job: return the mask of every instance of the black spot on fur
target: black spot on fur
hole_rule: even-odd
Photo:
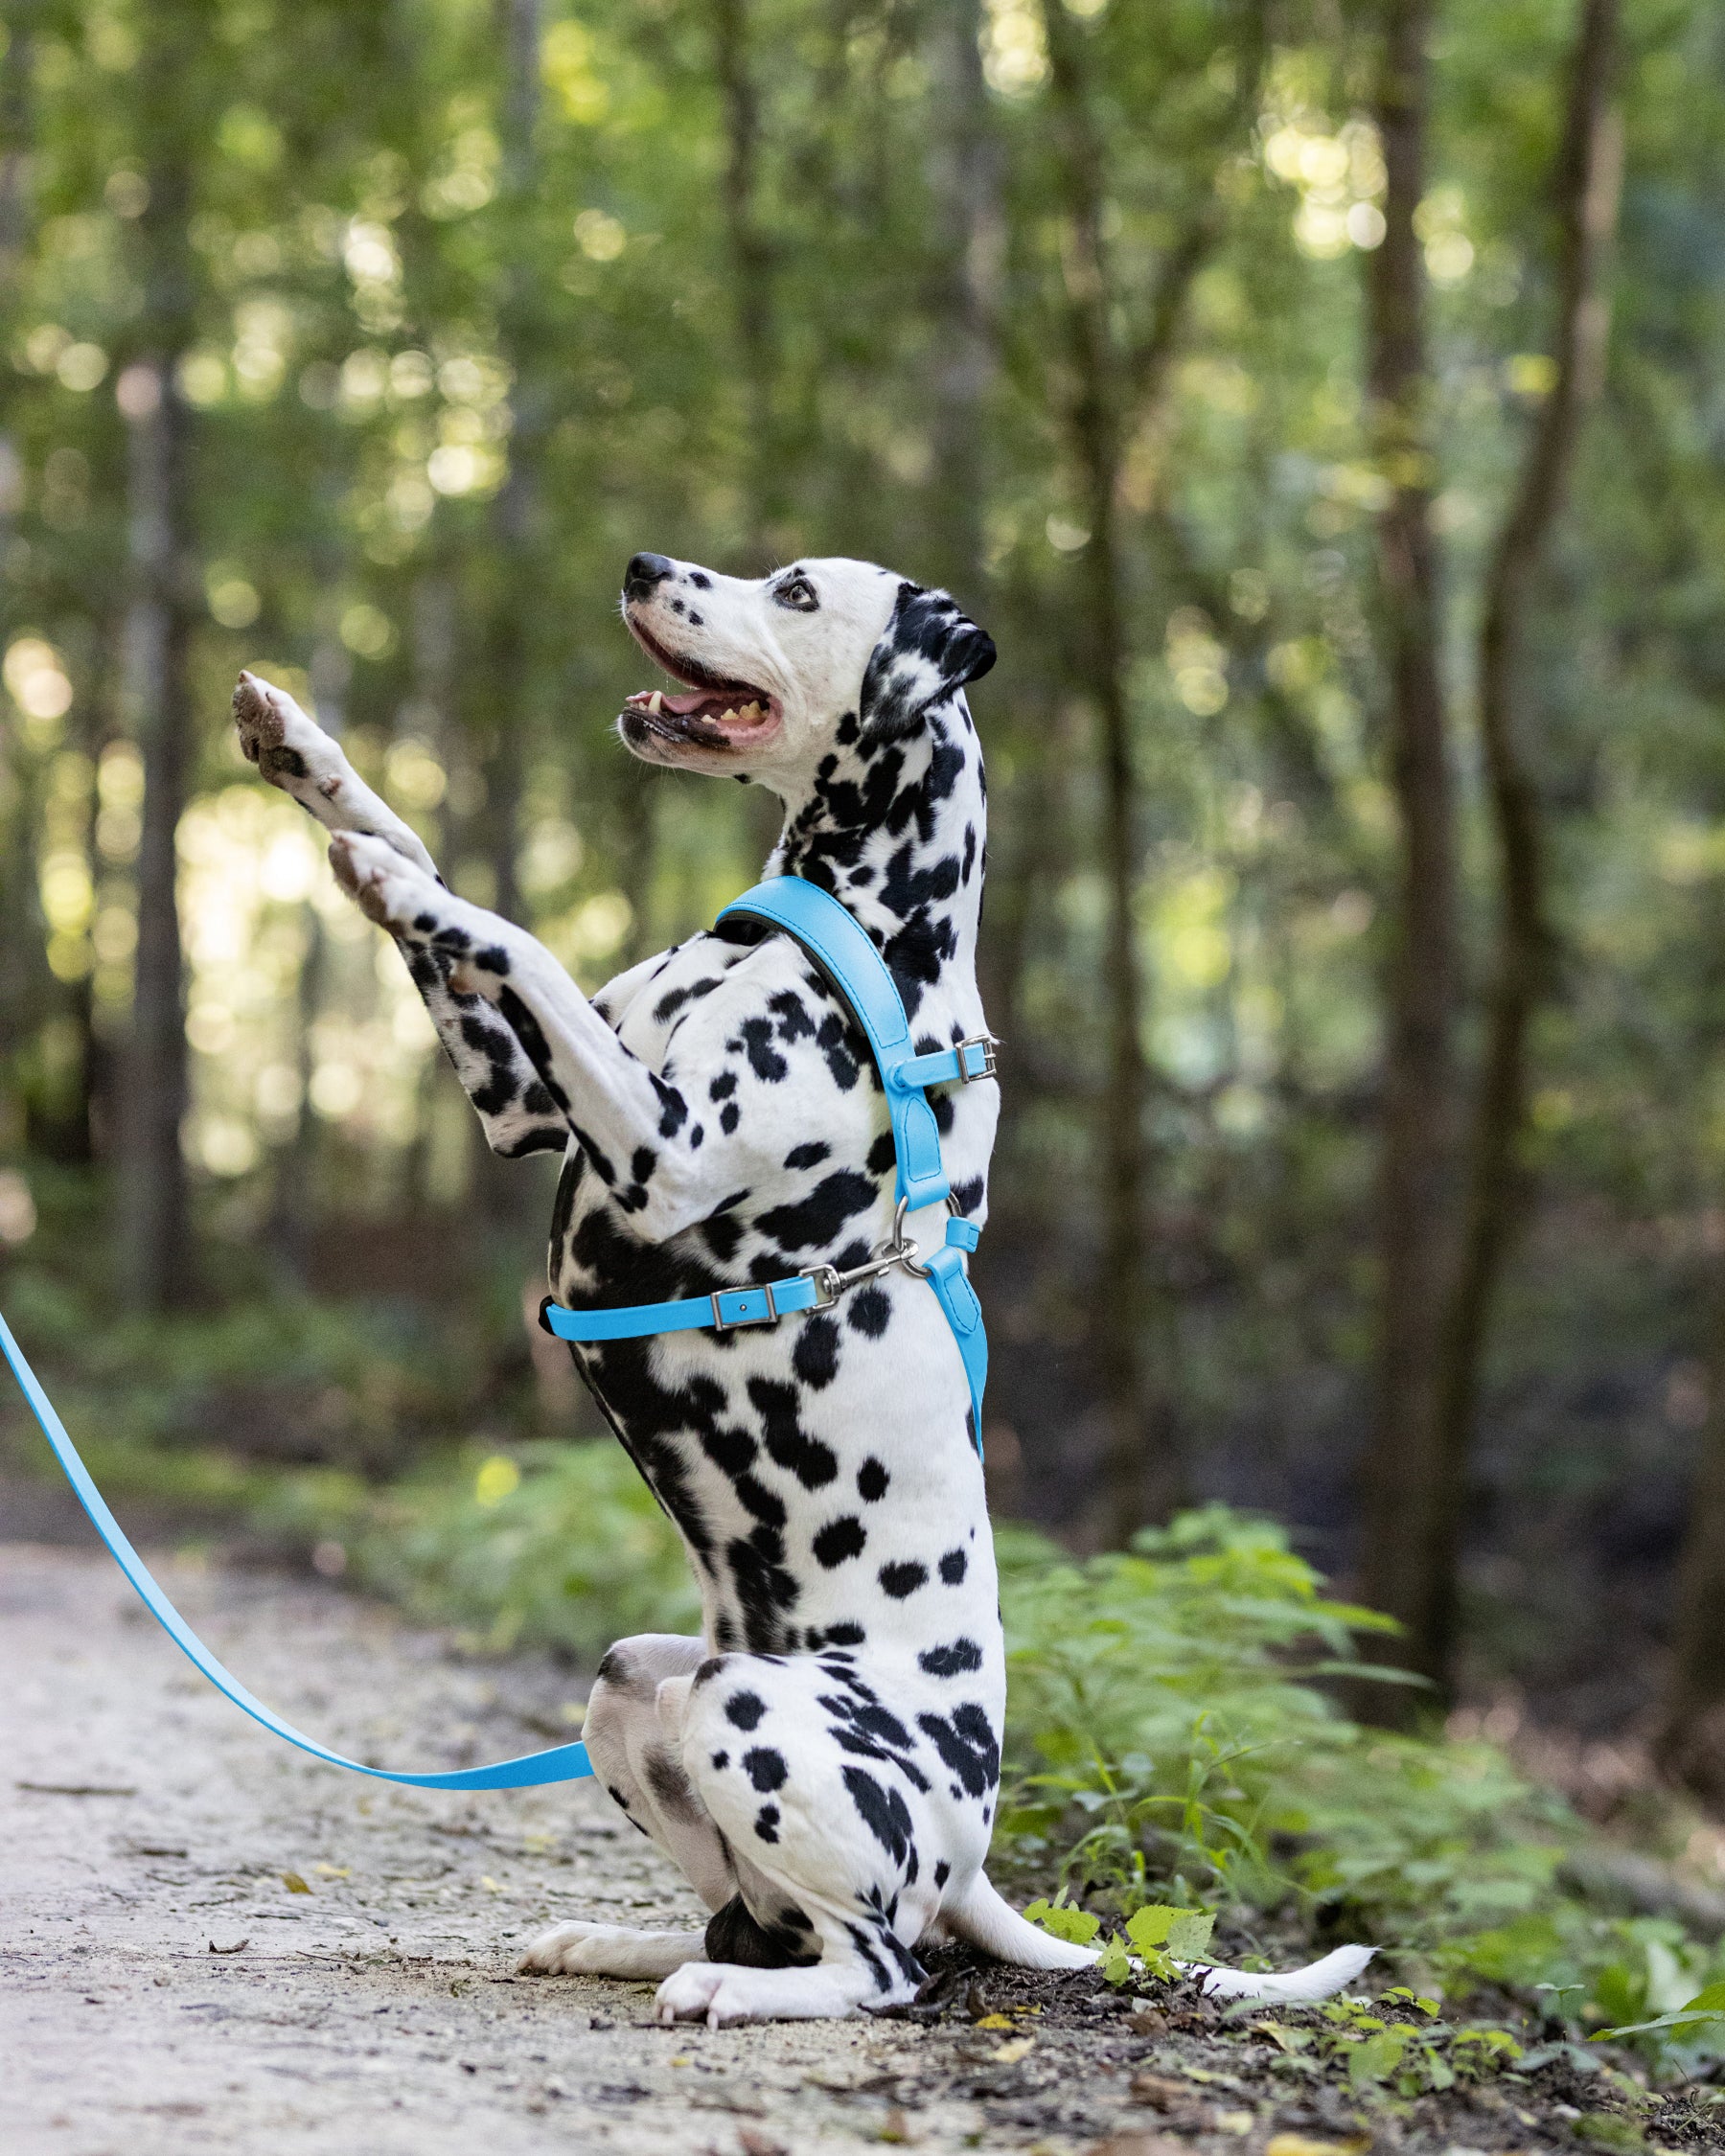
[[[827,1525],[815,1535],[812,1546],[815,1556],[824,1569],[831,1570],[860,1554],[866,1545],[866,1532],[860,1520],[853,1515],[844,1515]]]
[[[925,1672],[937,1677],[946,1678],[974,1671],[981,1667],[983,1656],[978,1642],[962,1637],[950,1643],[927,1649],[918,1655],[919,1665]]]
[[[793,1367],[797,1377],[813,1390],[821,1389],[831,1382],[838,1370],[840,1335],[838,1325],[830,1316],[818,1314],[806,1318],[799,1331],[795,1347],[793,1352]]]
[[[782,1787],[787,1778],[788,1771],[782,1755],[771,1747],[756,1747],[744,1754],[741,1764],[755,1789],[763,1793],[770,1793]]]
[[[914,1561],[897,1561],[883,1567],[878,1576],[883,1591],[891,1598],[903,1600],[926,1584],[929,1576],[926,1566]]]
[[[754,1833],[761,1840],[770,1844],[779,1840],[777,1829],[780,1817],[779,1807],[770,1803],[759,1808],[754,1823]]]
[[[800,1202],[770,1208],[757,1217],[756,1227],[790,1252],[827,1247],[836,1240],[847,1222],[873,1206],[878,1193],[873,1180],[848,1168],[827,1176]]]
[[[645,1761],[645,1777],[650,1789],[663,1809],[674,1817],[686,1822],[695,1820],[702,1815],[702,1808],[686,1773],[680,1763],[665,1752],[654,1748],[647,1751]]]
[[[864,1338],[878,1339],[885,1335],[891,1318],[891,1305],[889,1297],[878,1285],[869,1284],[850,1296],[846,1317],[850,1327]]]
[[[910,1846],[912,1827],[908,1806],[898,1789],[886,1787],[865,1769],[846,1764],[841,1770],[841,1777],[859,1816],[894,1864],[902,1866]]]
[[[983,1709],[972,1702],[956,1708],[949,1720],[928,1712],[918,1716],[918,1727],[930,1737],[946,1767],[959,1778],[965,1793],[974,1798],[983,1796],[998,1781],[1000,1758],[998,1744]]]
[[[890,1475],[883,1463],[871,1454],[858,1470],[856,1480],[859,1494],[864,1502],[873,1502],[884,1497],[890,1482]]]
[[[763,1442],[773,1462],[794,1474],[800,1484],[809,1491],[823,1487],[838,1477],[838,1459],[830,1448],[803,1432],[798,1416],[799,1399],[795,1387],[761,1377],[748,1381],[748,1395],[763,1420]]]
[[[943,1555],[939,1561],[939,1573],[943,1583],[954,1586],[963,1583],[967,1571],[967,1553],[962,1548],[955,1548]]]
[[[831,1149],[825,1142],[811,1141],[793,1148],[785,1157],[784,1165],[787,1169],[801,1169],[817,1165],[829,1157]]]
[[[753,1691],[739,1691],[726,1701],[724,1710],[727,1719],[736,1727],[746,1732],[751,1732],[758,1726],[766,1711],[766,1703]]]

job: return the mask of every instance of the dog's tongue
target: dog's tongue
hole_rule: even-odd
[[[691,716],[710,705],[716,709],[724,708],[725,699],[710,691],[693,691],[688,693],[664,695],[661,708],[678,716]],[[739,700],[731,699],[733,705]]]

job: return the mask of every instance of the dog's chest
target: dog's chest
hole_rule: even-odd
[[[842,1296],[833,1307],[748,1332],[693,1331],[582,1351],[586,1373],[693,1550],[720,1643],[776,1649],[862,1632],[881,1640],[926,1585],[956,1615],[979,1589],[971,1531],[985,1520],[961,1365],[937,1301],[926,1284],[898,1270]],[[560,1299],[591,1305],[671,1299],[831,1264],[845,1270],[863,1262],[891,1231],[897,1170],[884,1095],[861,1032],[796,947],[781,936],[746,948],[705,936],[678,950],[635,995],[617,1030],[630,1049],[678,1089],[707,1146],[722,1147],[735,1184],[710,1217],[656,1246],[635,1234],[615,1194],[572,1149],[561,1193],[552,1270]],[[957,1207],[980,1220],[995,1111],[993,1087],[933,1096]],[[920,999],[912,1031],[920,1044],[942,1044],[980,1026],[980,1014],[933,988]],[[911,1231],[932,1241],[945,1231],[939,1207],[911,1219]]]

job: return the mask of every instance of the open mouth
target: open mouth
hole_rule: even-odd
[[[690,658],[671,652],[633,619],[625,608],[626,625],[646,653],[673,678],[687,685],[686,692],[639,691],[626,699],[623,716],[627,732],[637,741],[655,737],[677,744],[730,750],[761,742],[776,730],[782,714],[777,700],[768,692],[747,682],[721,677]]]

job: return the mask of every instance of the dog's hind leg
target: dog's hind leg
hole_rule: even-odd
[[[583,1733],[598,1778],[626,1816],[674,1860],[709,1909],[719,1912],[735,1896],[739,1885],[725,1845],[692,1786],[659,1713],[658,1688],[686,1689],[688,1678],[706,1654],[701,1639],[648,1635],[620,1641],[603,1659],[588,1704]],[[535,1938],[521,1958],[519,1971],[658,1980],[705,1953],[703,1931],[648,1931],[578,1920],[560,1925]]]

